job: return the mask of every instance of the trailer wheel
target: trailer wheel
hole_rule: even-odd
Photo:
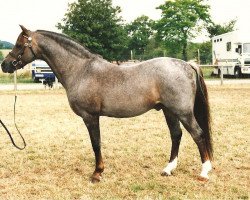
[[[235,68],[234,74],[235,78],[240,78],[241,76],[241,72],[239,67]]]

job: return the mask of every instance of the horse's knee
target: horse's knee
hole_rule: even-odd
[[[202,131],[198,131],[200,132],[191,133],[191,135],[196,144],[200,144],[204,142],[204,138],[203,133]]]
[[[175,129],[177,130],[173,130],[170,132],[171,136],[171,140],[174,142],[180,142],[180,141],[182,137],[182,133],[181,129]]]
[[[203,132],[202,130],[196,121],[192,116],[191,119],[187,120],[185,120],[182,122],[187,131],[189,132],[193,139],[196,143],[197,144],[203,142],[204,134],[203,136]]]

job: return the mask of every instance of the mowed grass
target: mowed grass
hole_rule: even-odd
[[[160,177],[160,172],[165,166],[169,158],[171,143],[169,133],[162,112],[152,111],[138,117],[127,119],[101,118],[102,148],[105,165],[105,169],[102,182],[97,184],[90,183],[89,178],[94,169],[94,158],[88,133],[81,119],[72,112],[68,104],[64,90],[28,91],[19,92],[17,106],[17,123],[28,144],[26,150],[20,151],[12,147],[8,137],[1,127],[0,150],[1,157],[0,170],[0,199],[249,199],[250,185],[250,151],[249,147],[250,135],[250,85],[239,85],[235,86],[209,86],[209,92],[211,105],[214,146],[214,160],[209,182],[201,182],[197,180],[197,176],[200,172],[201,166],[198,150],[189,134],[185,131],[181,143],[178,166],[172,177]],[[0,116],[14,134],[16,141],[21,144],[13,125],[13,106],[14,96],[12,92],[1,92],[0,99]]]

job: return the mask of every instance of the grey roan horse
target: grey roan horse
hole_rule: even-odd
[[[94,172],[91,178],[92,182],[96,182],[100,181],[104,166],[101,151],[99,120],[100,116],[107,116],[120,118],[131,117],[143,114],[151,109],[163,110],[170,131],[172,142],[171,156],[168,164],[163,170],[162,175],[171,175],[171,171],[177,167],[177,159],[182,132],[180,126],[180,121],[191,135],[198,147],[200,153],[202,164],[202,170],[199,177],[204,180],[208,180],[208,173],[211,169],[212,147],[209,119],[209,109],[207,91],[202,74],[199,68],[180,60],[171,58],[158,58],[139,63],[128,67],[117,66],[105,60],[100,56],[91,53],[85,48],[71,39],[61,34],[40,30],[33,32],[21,26],[22,31],[17,40],[13,49],[5,59],[2,64],[2,71],[8,73],[12,73],[28,64],[36,59],[40,59],[46,61],[49,65],[65,89],[68,97],[69,103],[73,111],[82,118],[88,130],[95,156],[96,164]]]

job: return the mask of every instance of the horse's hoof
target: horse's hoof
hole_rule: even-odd
[[[204,182],[208,182],[209,180],[209,178],[208,177],[200,176],[202,175],[198,176],[198,180]]]
[[[171,176],[172,174],[168,172],[162,171],[161,174],[161,176]]]
[[[100,182],[102,177],[100,176],[102,175],[96,174],[94,175],[92,175],[91,180],[92,183],[99,183]]]

